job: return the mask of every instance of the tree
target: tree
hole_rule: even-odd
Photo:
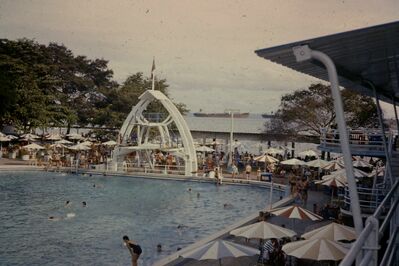
[[[314,135],[321,135],[320,129],[335,125],[335,112],[330,87],[322,84],[312,84],[308,89],[295,91],[293,93],[282,96],[280,106],[276,112],[274,117],[266,126],[268,132],[282,132],[288,134],[308,133]],[[344,89],[342,95],[346,121],[348,126],[353,128],[362,127],[374,127],[376,122],[377,114],[376,105],[371,97],[358,94],[350,90]]]
[[[92,122],[95,112],[96,105],[106,99],[99,91],[107,91],[118,85],[112,78],[113,72],[107,66],[107,61],[103,59],[90,60],[83,56],[74,56],[72,52],[63,45],[52,43],[46,46],[27,39],[15,41],[0,39],[0,95],[2,95],[0,113],[1,123],[10,123],[16,126],[20,125],[25,129],[29,126],[68,126],[76,122],[82,125]]]

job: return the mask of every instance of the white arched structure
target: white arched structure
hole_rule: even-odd
[[[150,167],[154,167],[149,157],[150,152],[157,149],[165,151],[173,151],[174,156],[179,157],[184,160],[185,166],[185,175],[188,176],[196,175],[197,169],[197,158],[193,139],[190,131],[184,119],[174,104],[162,92],[154,90],[147,90],[139,97],[140,101],[132,109],[122,126],[119,135],[119,144],[114,148],[113,157],[114,167],[118,170],[119,163],[123,161],[125,155],[134,151],[141,152],[146,155]],[[167,118],[160,122],[153,122],[148,120],[143,114],[149,104],[154,101],[159,101],[168,113]],[[181,140],[181,145],[173,141],[169,130],[169,126],[174,123],[179,133]],[[151,142],[151,137],[154,133],[158,134],[158,139],[157,143]],[[134,136],[135,141],[131,144],[132,136]]]

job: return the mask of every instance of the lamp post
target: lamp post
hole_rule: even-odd
[[[231,122],[230,139],[230,154],[229,158],[228,165],[229,166],[231,167],[233,163],[233,139],[234,121],[234,113],[238,113],[241,111],[237,109],[226,109],[225,112],[226,113],[230,114],[231,118]]]

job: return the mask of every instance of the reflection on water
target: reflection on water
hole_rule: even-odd
[[[172,253],[179,247],[183,247],[259,210],[266,205],[269,198],[267,189],[239,186],[216,186],[212,184],[174,181],[163,181],[124,177],[84,176],[74,176],[47,172],[17,173],[0,173],[0,265],[130,265],[129,254],[122,244],[122,236],[127,235],[132,239],[139,242],[143,249],[140,265],[151,265],[154,261]],[[156,246],[162,244],[162,253],[157,255]],[[50,221],[49,216],[57,218],[57,222]],[[86,208],[82,205],[83,201],[87,202]],[[229,208],[222,207],[228,202]],[[102,186],[92,187],[95,183]],[[274,195],[277,200],[279,195]]]

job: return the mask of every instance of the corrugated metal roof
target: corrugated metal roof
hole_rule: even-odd
[[[378,93],[382,96],[381,99],[390,102],[394,96],[396,101],[399,102],[399,88],[398,84],[399,68],[399,21],[341,33],[296,42],[279,46],[254,51],[257,55],[266,59],[320,79],[328,81],[328,76],[326,71],[319,61],[312,60],[301,62],[297,62],[292,51],[293,47],[307,44],[312,49],[326,53],[335,63],[339,77],[340,85],[346,88],[354,90],[360,93],[372,96],[373,92],[364,84],[364,80],[370,81],[376,86]]]

